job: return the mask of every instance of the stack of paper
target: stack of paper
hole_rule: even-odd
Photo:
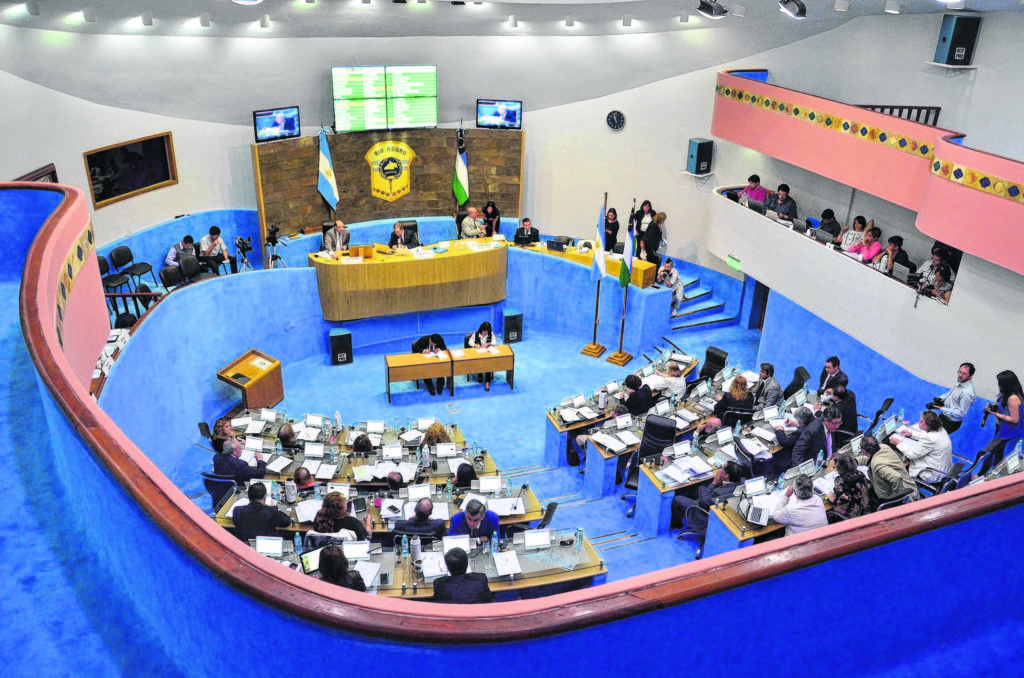
[[[423,436],[422,432],[414,429],[402,434],[399,438],[403,441],[410,444],[418,442]],[[350,441],[349,445],[353,444]]]
[[[632,431],[626,430],[622,430],[624,431],[620,431],[616,434],[619,439],[628,446],[640,444],[641,440]]]
[[[353,466],[353,477],[356,482],[370,482],[373,478],[373,467],[366,465]]]
[[[331,480],[334,476],[337,470],[338,466],[337,464],[324,464],[322,463],[316,473],[314,478],[321,480]]]
[[[507,576],[515,574],[520,574],[522,570],[515,550],[502,551],[492,550],[492,555],[498,576]]]
[[[827,495],[833,492],[836,478],[838,477],[838,472],[833,471],[822,477],[816,478],[813,482],[814,490],[823,495]]]
[[[776,438],[773,430],[771,431],[761,427],[757,427],[752,430],[752,432],[754,435],[766,442],[773,442]]]
[[[586,406],[579,409],[579,414],[585,419],[595,419],[599,417],[598,413],[590,408]]]
[[[592,439],[599,444],[615,453],[625,450],[627,446],[616,437],[612,435],[607,434],[602,431],[592,435]]]
[[[766,459],[771,457],[770,452],[763,442],[755,438],[744,438],[739,441],[740,443],[747,452],[758,459]]]
[[[388,461],[378,461],[372,468],[372,473],[373,477],[380,479],[386,478],[388,474],[394,471],[398,471],[399,467],[394,462]]]
[[[298,439],[303,441],[307,441],[311,442],[316,441],[320,434],[320,430],[315,428],[304,428],[302,432],[297,435]]]
[[[246,427],[245,432],[247,434],[258,434],[263,432],[264,428],[266,422],[260,420],[258,421],[250,421]]]
[[[278,457],[266,465],[267,471],[274,473],[280,473],[291,464],[291,460],[285,456],[278,456]]]
[[[517,515],[525,513],[525,506],[522,498],[514,497],[508,497],[506,498],[496,498],[488,500],[488,509],[500,516],[504,516]]]
[[[307,500],[298,503],[295,507],[295,511],[296,521],[300,523],[313,521],[317,513],[322,506],[322,500]]]
[[[569,408],[563,408],[559,410],[559,415],[563,421],[568,422],[573,422],[580,421],[581,417],[575,409]]]

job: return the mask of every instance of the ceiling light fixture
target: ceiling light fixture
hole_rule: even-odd
[[[699,4],[696,9],[697,13],[706,18],[715,20],[719,20],[725,17],[728,12],[722,5],[715,0],[700,0]]]
[[[900,4],[895,0],[887,0],[885,4],[884,11],[885,13],[894,14],[900,14]]]
[[[573,27],[574,25],[574,21],[573,17],[567,17],[565,21],[565,26],[568,27]]]
[[[200,13],[199,20],[200,26],[204,28],[209,28],[211,25],[211,21],[210,14],[206,12]]]
[[[316,2],[316,0],[305,0],[305,4],[315,4]]]
[[[264,0],[232,0],[233,3],[241,5],[250,6],[261,4]]]
[[[153,26],[153,19],[152,12],[146,9],[141,15],[141,21],[143,25],[148,27]]]
[[[623,27],[630,27],[632,24],[632,18],[627,16],[623,18],[622,23]]]
[[[834,10],[838,12],[845,12],[849,10],[850,4],[850,0],[835,0]]]
[[[40,14],[39,4],[38,0],[28,0],[25,4],[26,9],[27,13],[31,16],[39,16]]]
[[[679,23],[681,23],[685,24],[689,22],[689,18],[690,18],[688,14],[683,14],[679,16]]]
[[[956,1],[946,3],[947,8],[954,10],[964,10],[966,6],[965,0],[954,0]]]
[[[804,20],[807,18],[806,13],[806,7],[801,0],[778,0],[779,11],[784,13],[796,20]]]
[[[95,7],[90,6],[83,9],[82,11],[85,22],[90,23],[95,23],[97,19]]]
[[[266,29],[270,28],[270,18],[269,14],[266,14],[261,17],[260,22],[260,26],[262,29]]]
[[[509,15],[508,19],[508,23],[509,27],[513,28],[517,28],[518,24],[516,15]]]
[[[734,6],[731,11],[732,15],[738,17],[745,17],[745,13],[746,9],[744,6]]]

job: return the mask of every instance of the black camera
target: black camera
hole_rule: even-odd
[[[252,237],[244,238],[238,235],[235,239],[235,244],[237,249],[240,254],[244,254],[253,250],[251,245]]]
[[[274,246],[278,245],[279,241],[279,236],[280,228],[275,225],[270,225],[267,231],[267,236],[266,241],[268,245]]]

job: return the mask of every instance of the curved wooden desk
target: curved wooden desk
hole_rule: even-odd
[[[424,258],[415,257],[409,250],[387,256],[378,253],[357,263],[348,263],[346,256],[336,261],[314,253],[309,255],[310,265],[316,269],[318,289],[324,320],[341,321],[430,310],[496,303],[506,297],[507,252],[504,243],[478,250],[470,249],[463,240],[436,244],[440,247],[448,247],[448,251]]]

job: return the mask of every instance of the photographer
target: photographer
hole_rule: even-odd
[[[212,273],[219,275],[221,263],[229,263],[231,273],[237,273],[237,258],[229,255],[221,237],[221,231],[218,226],[214,225],[210,227],[208,235],[204,236],[200,239],[198,258],[201,263],[207,266]]]

